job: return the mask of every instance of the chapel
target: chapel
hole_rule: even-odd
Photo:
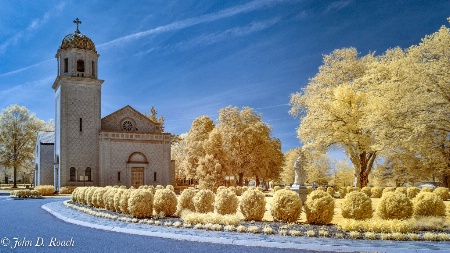
[[[57,64],[57,76],[52,86],[55,93],[55,132],[38,132],[35,151],[35,158],[34,181],[35,185],[54,185],[57,190],[64,186],[96,186],[119,185],[132,186],[136,188],[142,185],[166,185],[175,183],[174,161],[171,160],[171,134],[163,131],[161,124],[152,120],[128,105],[121,108],[101,119],[101,90],[104,80],[98,79],[98,63],[99,55],[92,40],[78,30],[81,22],[78,18],[74,21],[77,31],[64,37],[56,54]]]

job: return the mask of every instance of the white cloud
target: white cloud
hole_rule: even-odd
[[[352,0],[342,0],[338,1],[335,1],[328,5],[325,11],[325,13],[327,13],[331,11],[343,9],[344,8],[351,4],[354,1]]]
[[[218,20],[225,18],[234,16],[243,13],[249,12],[266,7],[270,6],[275,5],[281,2],[285,2],[287,0],[256,0],[246,4],[232,7],[213,13],[204,15],[175,22],[144,31],[124,36],[102,44],[98,45],[97,48],[113,46],[118,45],[123,45],[127,43],[141,38],[147,36],[172,31],[179,30],[199,24],[212,22]]]

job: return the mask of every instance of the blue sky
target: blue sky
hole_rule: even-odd
[[[263,114],[263,120],[273,127],[273,136],[281,139],[284,151],[301,145],[295,134],[300,120],[288,114],[290,94],[299,91],[317,72],[322,60],[322,55],[343,47],[356,47],[361,54],[372,52],[383,53],[386,49],[398,46],[403,48],[419,43],[421,38],[438,30],[440,26],[449,24],[445,19],[450,16],[450,1],[359,1],[353,0],[329,1],[307,0],[209,1],[172,0],[154,1],[115,1],[101,0],[55,1],[1,0],[0,21],[0,109],[13,104],[24,105],[41,119],[48,120],[54,118],[54,92],[51,87],[56,76],[57,67],[55,54],[64,36],[75,31],[75,26],[72,21],[77,17],[81,20],[80,31],[92,39],[99,54],[99,78],[105,80],[102,89],[102,117],[128,105],[146,114],[153,105],[166,120],[165,126],[168,132],[180,134],[188,131],[193,119],[206,114],[214,120],[218,118],[218,110],[229,105],[241,107],[248,106]]]

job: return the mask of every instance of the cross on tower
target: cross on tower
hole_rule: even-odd
[[[76,24],[76,33],[80,33],[79,29],[78,28],[79,24],[83,23],[77,18],[72,22]]]

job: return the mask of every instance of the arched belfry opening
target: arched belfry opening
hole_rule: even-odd
[[[85,72],[85,64],[83,60],[79,59],[78,61],[77,59],[77,72]]]

